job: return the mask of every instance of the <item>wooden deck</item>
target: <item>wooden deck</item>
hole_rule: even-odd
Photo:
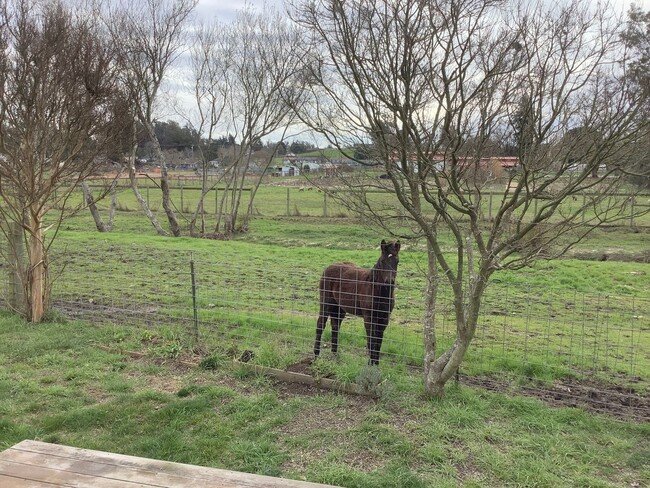
[[[128,487],[225,488],[237,487],[248,488],[278,488],[282,487],[297,488],[313,488],[331,486],[291,480],[155,460],[64,446],[29,440],[25,440],[0,453],[0,488],[34,488],[57,487],[122,488]]]

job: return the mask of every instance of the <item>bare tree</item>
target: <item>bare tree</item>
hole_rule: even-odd
[[[193,45],[190,50],[191,76],[190,84],[196,105],[196,112],[193,116],[183,112],[181,107],[181,113],[193,127],[197,137],[196,144],[201,164],[201,185],[202,189],[200,198],[190,223],[190,235],[197,235],[197,221],[200,217],[200,230],[199,234],[203,235],[206,229],[205,216],[205,199],[209,191],[213,189],[216,185],[208,186],[208,173],[210,166],[210,160],[214,155],[215,139],[218,135],[218,130],[222,128],[224,114],[228,92],[225,82],[226,72],[230,63],[230,58],[220,45],[219,23],[200,25],[195,32]]]
[[[152,145],[153,155],[161,167],[160,187],[162,192],[162,204],[173,235],[179,236],[181,231],[170,196],[168,170],[165,158],[155,133],[154,124],[154,113],[161,86],[169,70],[184,48],[185,28],[188,18],[199,0],[123,0],[110,6],[106,24],[114,44],[118,50],[118,63],[121,68],[124,85],[133,106],[133,118],[142,125]],[[135,160],[135,153],[137,141],[137,124],[133,124],[133,142],[130,157],[130,177],[133,190],[138,201],[156,230],[161,235],[167,234],[149,208],[137,187]]]
[[[298,30],[270,6],[258,12],[248,8],[240,11],[232,22],[225,24],[218,23],[199,31],[192,54],[194,79],[193,86],[199,115],[195,124],[196,133],[206,137],[198,147],[204,148],[210,146],[219,130],[232,135],[235,142],[229,148],[229,152],[221,154],[221,177],[217,183],[224,186],[218,206],[215,233],[229,235],[235,231],[241,208],[247,175],[252,184],[247,213],[239,226],[244,226],[253,208],[253,201],[263,175],[272,160],[273,154],[256,163],[257,178],[250,180],[253,164],[253,146],[263,138],[276,131],[281,132],[280,141],[293,120],[293,107],[303,94],[297,47],[301,40]],[[202,196],[210,189],[204,183]],[[204,175],[207,168],[204,156]]]
[[[80,10],[72,12],[59,2],[42,3],[30,0],[2,0],[0,4],[0,46],[2,50],[0,65],[0,220],[0,227],[9,240],[8,260],[12,266],[17,297],[22,297],[13,305],[31,322],[40,322],[48,309],[50,281],[48,264],[48,250],[65,215],[69,197],[81,181],[96,171],[105,149],[120,132],[120,114],[115,113],[112,101],[117,79],[114,67],[112,46],[97,36],[93,18]],[[53,208],[59,210],[46,228],[44,220]],[[46,240],[48,229],[53,236]]]
[[[485,290],[494,272],[528,266],[537,259],[561,256],[597,226],[624,218],[627,199],[615,197],[630,142],[647,130],[647,120],[639,116],[640,91],[623,76],[620,69],[620,22],[607,7],[570,2],[548,7],[541,3],[530,5],[487,0],[311,0],[294,3],[291,15],[311,35],[311,47],[319,56],[305,56],[310,72],[311,102],[300,109],[301,119],[341,150],[363,145],[373,163],[387,174],[387,180],[368,179],[342,180],[350,187],[345,203],[395,235],[425,239],[427,250],[427,287],[424,298],[425,390],[430,395],[442,395],[445,383],[456,373],[474,336]],[[450,349],[439,351],[435,328],[437,287],[445,282],[452,290],[457,335]],[[518,168],[507,171],[495,156],[509,148],[518,154]],[[381,205],[367,193],[378,187],[395,196],[391,203]],[[457,250],[450,256],[442,245],[441,236],[452,236]],[[488,194],[498,202],[491,219],[485,214]]]
[[[98,231],[101,232],[112,232],[114,219],[117,208],[117,182],[122,172],[121,170],[116,176],[100,194],[97,198],[94,196],[92,190],[86,181],[81,182],[81,185],[84,201],[90,211]],[[97,206],[97,202],[110,194],[111,199],[108,212],[108,221],[105,223]]]

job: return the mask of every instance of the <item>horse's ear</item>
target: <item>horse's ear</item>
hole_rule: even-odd
[[[396,241],[394,246],[395,248],[395,252],[396,254],[399,253],[401,245],[400,240]]]
[[[387,247],[386,242],[383,238],[380,245],[381,245],[382,254],[383,253],[385,253]]]

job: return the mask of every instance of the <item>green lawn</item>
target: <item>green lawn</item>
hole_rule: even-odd
[[[84,322],[50,322],[34,327],[6,315],[0,317],[0,450],[27,438],[133,455],[355,487],[498,486],[644,486],[650,483],[650,425],[618,421],[576,409],[551,408],[536,400],[490,393],[484,390],[451,386],[444,401],[426,401],[421,398],[419,378],[402,374],[380,400],[289,387],[243,373],[224,359],[205,363],[215,370],[187,366],[156,353],[172,336],[119,326],[96,327]],[[120,350],[142,352],[144,356],[123,355]]]
[[[382,234],[347,219],[255,218],[248,233],[229,241],[157,237],[136,212],[124,212],[117,215],[115,232],[100,234],[92,230],[89,217],[83,214],[66,222],[53,249],[53,270],[65,265],[65,273],[54,283],[54,298],[66,300],[98,319],[150,328],[158,324],[177,325],[186,337],[193,333],[189,267],[190,253],[195,262],[199,327],[204,345],[210,349],[223,344],[238,350],[267,348],[256,360],[287,365],[311,351],[318,307],[317,284],[322,268],[335,261],[350,261],[369,267],[376,261]],[[486,294],[477,336],[463,366],[463,372],[476,375],[502,374],[551,382],[558,379],[590,377],[644,392],[650,391],[650,275],[647,264],[566,259],[540,263],[529,269],[495,274]],[[420,367],[422,363],[422,296],[426,263],[420,244],[404,243],[400,267],[396,305],[382,350],[385,358],[402,366]],[[363,365],[365,338],[361,319],[347,318],[342,329],[340,362],[330,366],[330,374],[352,382]],[[452,303],[449,287],[441,281],[437,310],[440,347],[449,346],[455,334]],[[626,249],[642,245],[639,234],[618,231],[616,245]]]

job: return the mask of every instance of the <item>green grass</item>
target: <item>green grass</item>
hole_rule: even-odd
[[[231,359],[251,349],[257,364],[282,368],[304,359],[312,347],[317,304],[316,288],[320,271],[333,261],[352,261],[368,267],[375,263],[382,234],[328,203],[328,218],[323,217],[323,195],[315,191],[290,190],[290,217],[286,217],[286,187],[262,187],[259,212],[245,233],[230,241],[158,237],[126,191],[119,195],[124,210],[117,213],[113,232],[99,235],[86,212],[66,220],[53,246],[51,268],[55,272],[54,299],[66,299],[103,326],[60,320],[33,327],[7,316],[0,317],[0,448],[31,438],[117,452],[350,486],[641,486],[650,483],[649,426],[616,421],[574,409],[555,409],[529,398],[510,397],[451,385],[444,400],[432,402],[421,399],[422,381],[416,370],[422,363],[421,329],[423,274],[427,262],[421,243],[405,242],[401,256],[397,302],[382,350],[380,401],[330,394],[293,395],[265,379],[231,367]],[[546,385],[565,378],[587,377],[646,392],[650,390],[648,303],[650,276],[647,263],[566,259],[546,262],[519,271],[495,273],[486,295],[478,332],[461,370],[465,375],[499,375],[507,379],[532,378]],[[316,375],[372,385],[378,382],[365,366],[363,324],[353,317],[342,325],[338,358],[325,351],[313,367]],[[632,258],[648,254],[648,230],[621,227],[598,230],[576,248],[576,258],[598,258],[604,255]],[[442,349],[452,343],[454,330],[448,287],[439,288],[438,337]],[[197,272],[200,344],[193,343],[189,265],[191,252]],[[443,233],[441,242],[453,261],[454,241]],[[183,367],[179,360],[203,359],[203,369]],[[184,191],[184,204],[190,205],[196,192]],[[134,357],[102,350],[140,352]]]
[[[384,375],[393,388],[379,401],[312,391],[298,396],[262,377],[242,375],[226,359],[216,360],[210,369],[187,367],[168,359],[162,362],[148,354],[152,337],[130,327],[98,327],[75,321],[31,326],[5,314],[0,317],[0,450],[28,438],[87,448],[353,487],[398,486],[627,486],[650,484],[649,425],[617,421],[575,409],[551,408],[534,399],[506,396],[466,387],[450,387],[443,401],[425,401],[421,397],[419,377],[388,371]],[[145,357],[133,357],[100,349],[99,344],[117,352],[124,347],[144,353]],[[156,338],[160,346],[177,340],[171,330]]]
[[[208,346],[223,341],[241,351],[268,345],[269,338],[288,359],[311,350],[317,306],[316,288],[320,271],[333,261],[351,261],[369,267],[376,261],[381,233],[347,219],[299,218],[255,218],[249,232],[231,241],[158,238],[136,213],[119,214],[115,231],[101,235],[91,229],[89,216],[80,215],[66,222],[55,244],[53,268],[66,264],[66,274],[55,283],[55,297],[134,311],[126,320],[132,326],[145,327],[180,319],[190,324],[192,302],[190,292],[189,260],[191,252],[195,262],[199,294],[197,303],[202,339]],[[496,272],[486,293],[477,336],[462,369],[468,374],[491,374],[500,373],[549,381],[587,374],[645,391],[650,388],[650,363],[645,356],[650,348],[647,311],[650,280],[647,265],[631,262],[569,260],[539,261],[535,266],[515,272]],[[422,365],[421,332],[423,272],[426,267],[425,255],[417,243],[405,243],[401,258],[397,303],[382,351],[385,356],[415,367]],[[355,377],[362,362],[358,358],[365,345],[361,319],[349,318],[343,325],[341,369],[330,373],[343,379]],[[450,292],[444,281],[439,289],[438,334],[442,348],[451,343],[454,332]],[[183,331],[187,343],[156,351],[157,355],[176,355],[189,347],[189,329]],[[616,244],[625,248],[628,235],[635,247],[638,234],[619,231]]]

